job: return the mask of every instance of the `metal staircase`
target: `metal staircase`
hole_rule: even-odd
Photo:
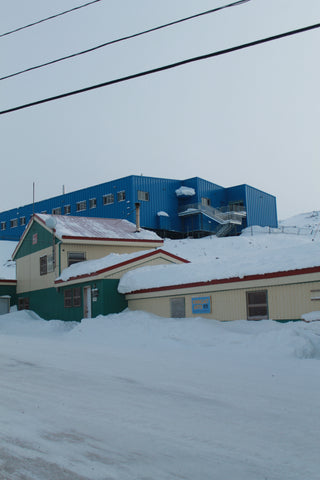
[[[180,207],[178,214],[180,216],[188,216],[198,214],[202,214],[221,225],[217,230],[216,235],[220,237],[227,236],[233,229],[235,225],[242,225],[242,219],[246,216],[246,212],[245,207],[241,206],[232,206],[232,208],[228,207],[216,208],[208,205],[204,205],[200,202],[198,203],[191,204]]]

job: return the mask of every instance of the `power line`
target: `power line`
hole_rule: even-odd
[[[234,7],[252,0],[238,0],[238,1],[203,12],[192,15],[178,20],[172,21],[163,25],[158,26],[133,34],[129,35],[113,40],[104,43],[79,52],[75,53],[44,63],[31,67],[22,70],[17,72],[0,77],[0,81],[37,69],[56,63],[85,54],[89,53],[104,47],[140,36],[162,29],[202,16],[217,12],[224,9]]]
[[[34,22],[30,24],[23,26],[2,34],[0,34],[0,38],[6,36],[10,35],[19,31],[36,25],[41,23],[55,18],[66,14],[74,11],[88,6],[94,3],[101,1],[102,0],[93,0],[87,3],[70,9],[48,17]]]
[[[286,37],[302,33],[308,31],[320,28],[320,23],[316,24],[268,37],[218,51],[195,57],[187,59],[174,63],[152,69],[105,82],[69,92],[50,97],[1,111],[0,110],[0,115],[27,108],[52,101],[75,95],[96,89],[131,80],[137,78],[157,73],[191,63],[226,54],[261,44],[277,40]]]

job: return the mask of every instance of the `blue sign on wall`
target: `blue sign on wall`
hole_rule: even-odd
[[[211,298],[212,297],[209,296],[205,297],[193,297],[192,300],[192,313],[196,314],[211,313]]]

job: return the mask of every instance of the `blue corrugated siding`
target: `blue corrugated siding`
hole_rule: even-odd
[[[277,227],[278,225],[276,203],[276,198],[262,191],[256,189],[247,185],[246,186],[247,215],[247,226],[255,225],[264,226]]]
[[[129,176],[44,200],[35,203],[34,208],[35,213],[45,212],[51,214],[53,209],[61,208],[63,215],[65,206],[70,205],[70,215],[81,216],[127,219],[132,222],[136,222],[135,202],[140,201],[140,221],[142,227],[152,229],[166,229],[173,232],[190,233],[197,231],[215,231],[217,226],[215,222],[200,214],[189,217],[178,217],[179,207],[191,204],[200,203],[203,197],[210,199],[211,206],[218,207],[228,206],[229,202],[242,201],[247,209],[247,225],[262,225],[277,226],[277,214],[275,197],[247,185],[225,188],[203,179],[197,177],[181,180],[139,176]],[[18,240],[26,227],[20,225],[20,217],[26,217],[26,225],[33,214],[33,204],[23,206],[0,213],[0,222],[6,222],[6,230],[0,230],[0,239]],[[196,191],[194,196],[177,197],[175,191],[182,186],[191,187]],[[114,194],[114,200],[112,204],[103,205],[103,195]],[[76,206],[79,201],[87,201],[86,209],[77,212]],[[138,190],[149,193],[149,200],[138,199]],[[125,199],[120,202],[117,198],[117,192],[125,191]],[[160,210],[165,212],[170,216],[160,220],[157,214]],[[18,226],[10,229],[10,220],[18,218]],[[89,199],[96,199],[96,205],[93,209],[89,207]]]

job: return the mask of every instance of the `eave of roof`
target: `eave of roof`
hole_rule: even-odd
[[[320,266],[319,266],[305,268],[283,271],[274,272],[262,274],[249,275],[241,277],[233,277],[208,281],[188,283],[184,284],[170,285],[165,286],[148,288],[126,292],[125,295],[143,294],[146,293],[159,292],[177,290],[192,288],[206,286],[223,284],[238,283],[249,281],[277,278],[308,274],[316,273],[320,272]]]

